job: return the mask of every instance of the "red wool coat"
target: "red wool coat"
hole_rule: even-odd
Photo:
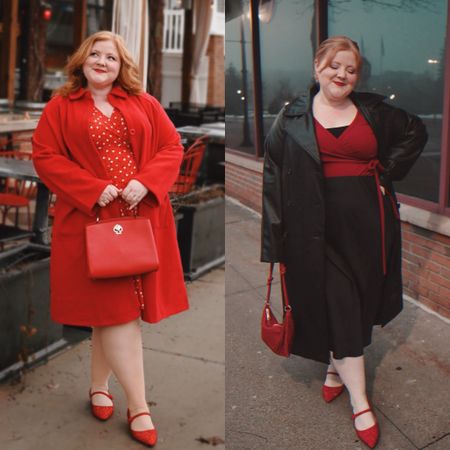
[[[129,95],[119,87],[114,87],[108,96],[109,102],[122,113],[128,127],[132,149],[136,159],[138,170],[134,177],[148,188],[149,192],[139,205],[139,215],[148,217],[152,222],[160,263],[160,270],[142,276],[145,308],[141,312],[132,277],[98,280],[88,278],[85,245],[85,226],[95,220],[97,200],[107,185],[112,183],[104,168],[97,150],[89,135],[88,122],[93,106],[93,100],[88,90],[82,89],[65,97],[57,95],[47,103],[33,137],[33,161],[37,172],[44,183],[57,197],[53,227],[50,271],[51,281],[51,313],[53,320],[66,324],[94,326],[105,326],[129,322],[141,316],[144,321],[153,323],[171,315],[187,309],[188,305],[172,210],[167,191],[176,179],[183,153],[179,137],[172,123],[157,100],[147,94]],[[113,202],[100,210],[100,218],[120,217],[118,202]]]

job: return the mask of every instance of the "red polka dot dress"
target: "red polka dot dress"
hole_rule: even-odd
[[[122,115],[117,109],[114,109],[112,114],[109,118],[94,106],[89,122],[89,130],[91,138],[95,145],[100,155],[104,168],[115,186],[119,189],[124,189],[137,171],[137,167],[134,155],[130,144],[128,128]],[[121,216],[128,216],[137,213],[137,208],[130,210],[127,202],[120,197],[115,201],[119,202]],[[134,276],[135,287],[135,291],[142,309],[144,305],[141,276]]]

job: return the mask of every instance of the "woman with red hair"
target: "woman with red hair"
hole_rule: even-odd
[[[113,414],[114,406],[108,383],[113,372],[125,391],[128,406],[127,415],[132,437],[150,447],[156,444],[157,434],[151,419],[146,398],[140,320],[153,323],[187,309],[188,305],[168,190],[176,179],[183,154],[183,148],[175,128],[156,99],[143,92],[137,68],[119,35],[103,30],[87,38],[69,60],[67,67],[68,80],[47,104],[33,137],[33,159],[36,170],[43,181],[58,197],[52,234],[51,273],[51,317],[59,323],[92,327],[92,350],[90,398],[92,415],[105,421]],[[120,217],[137,214],[151,219],[160,265],[157,271],[134,276],[96,280],[89,277],[86,258],[85,227],[99,216],[103,219]]]
[[[349,392],[355,429],[360,439],[371,448],[376,446],[379,436],[379,429],[366,392],[364,348],[370,344],[373,325],[385,325],[402,310],[401,245],[399,212],[392,182],[403,178],[418,158],[426,143],[427,133],[419,118],[385,102],[385,97],[372,93],[359,93],[354,91],[361,69],[362,60],[357,44],[345,36],[336,36],[322,42],[315,55],[314,66],[316,84],[309,92],[285,106],[276,119],[266,139],[263,185],[262,261],[285,263],[287,289],[295,325],[295,334],[292,353],[326,363],[328,368],[322,392],[325,402],[330,402],[341,394],[345,386]]]

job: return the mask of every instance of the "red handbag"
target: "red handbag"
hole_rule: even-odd
[[[159,262],[151,224],[148,218],[136,216],[100,220],[97,216],[97,221],[86,226],[85,230],[88,271],[90,277],[96,279],[121,277],[141,274],[157,270],[159,266]]]
[[[274,263],[270,263],[269,275],[267,283],[268,288],[267,293],[267,297],[264,306],[261,323],[261,336],[266,345],[275,353],[281,356],[289,357],[291,351],[294,334],[294,323],[292,315],[292,309],[289,304],[285,280],[286,266],[280,262],[280,276],[281,280],[284,316],[282,324],[278,322],[270,306],[271,287],[273,279],[273,271]]]

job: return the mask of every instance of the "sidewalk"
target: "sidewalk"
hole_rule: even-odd
[[[273,449],[282,450],[346,450],[367,449],[357,438],[352,426],[349,398],[346,392],[329,405],[321,399],[321,387],[326,369],[325,365],[294,356],[287,359],[272,354],[260,340],[260,324],[268,265],[259,263],[260,235],[260,218],[256,215],[228,200],[226,210],[226,408],[227,450]],[[381,427],[381,438],[376,450],[408,450],[417,449],[450,450],[450,325],[406,301],[402,314],[383,329],[376,327],[373,343],[366,351],[367,363],[368,391]],[[280,287],[278,283],[273,286],[274,302],[280,312]]]
[[[197,438],[224,437],[224,270],[222,266],[187,285],[191,306],[190,310],[153,325],[143,324],[144,353],[147,395],[154,422],[158,429],[159,439],[157,446],[158,450],[192,450],[213,448],[198,442]],[[13,386],[6,384],[0,385],[0,449],[5,450],[138,450],[146,448],[129,437],[126,421],[126,405],[123,391],[114,379],[110,387],[115,400],[116,409],[112,418],[104,423],[93,418],[90,413],[87,395],[89,384],[89,352],[90,340],[86,340],[76,346],[56,356],[47,364],[28,373],[23,383]],[[224,445],[213,447],[223,449]]]

